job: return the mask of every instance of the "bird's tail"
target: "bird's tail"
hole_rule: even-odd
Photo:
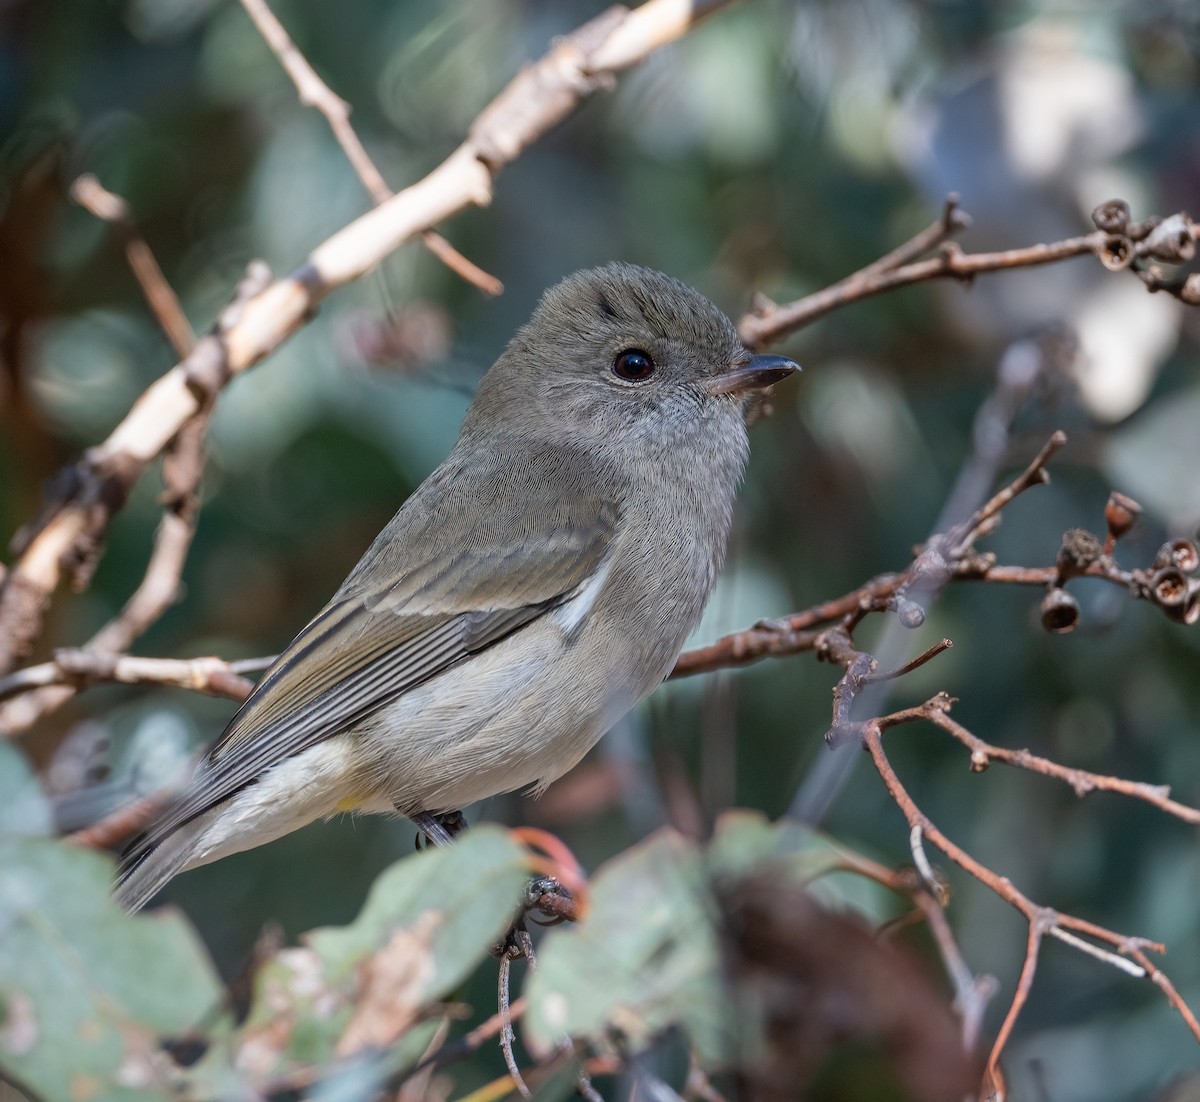
[[[189,829],[190,824],[185,824],[164,837],[153,841],[145,840],[134,843],[120,866],[114,894],[118,902],[129,911],[137,911],[147,904],[169,880],[187,867],[194,855],[195,831]]]

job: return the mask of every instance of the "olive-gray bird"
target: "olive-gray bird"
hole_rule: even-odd
[[[116,894],[128,908],[141,908],[174,875],[346,811],[404,814],[437,842],[447,841],[463,807],[498,793],[531,786],[539,792],[576,763],[612,725],[663,680],[705,607],[724,557],[734,498],[749,451],[743,411],[748,399],[797,370],[789,359],[748,353],[727,316],[691,287],[653,270],[616,263],[572,275],[549,290],[482,381],[451,454],[404,503],[333,597],[272,665],[173,803],[126,855]]]

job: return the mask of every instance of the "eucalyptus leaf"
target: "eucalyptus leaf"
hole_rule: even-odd
[[[591,886],[589,915],[577,925],[550,931],[539,951],[539,966],[526,985],[529,1007],[523,1021],[526,1044],[538,1057],[548,1057],[566,1036],[597,1041],[615,1033],[636,1050],[670,1025],[681,1024],[707,1061],[718,1062],[727,1045],[722,1009],[719,961],[703,856],[694,844],[675,832],[663,831],[603,866]]]
[[[448,847],[429,849],[395,863],[378,877],[359,916],[346,927],[317,929],[302,937],[302,945],[281,950],[258,972],[250,1014],[229,1042],[213,1049],[191,1074],[201,1093],[221,1093],[232,1078],[253,1086],[312,1067],[327,1067],[330,1098],[345,1092],[334,1084],[374,1081],[417,1060],[431,1036],[428,1011],[462,982],[501,939],[513,919],[530,874],[527,853],[505,830],[487,826],[470,830]]]
[[[762,875],[778,878],[779,884],[798,884],[827,905],[855,910],[874,920],[887,912],[886,892],[861,876],[841,872],[845,851],[818,832],[792,821],[771,822],[759,812],[736,811],[723,814],[706,852],[677,834],[664,831],[602,867],[591,886],[589,915],[576,926],[550,932],[539,952],[539,966],[526,985],[529,1006],[523,1022],[527,1046],[539,1057],[546,1057],[568,1037],[600,1045],[619,1036],[623,1046],[637,1051],[670,1027],[681,1026],[706,1066],[718,1066],[725,1061],[737,1023],[730,1019],[720,966],[713,890],[734,890],[739,880]]]
[[[527,853],[504,829],[490,826],[472,828],[448,847],[432,847],[393,864],[378,877],[359,916],[347,927],[319,929],[310,933],[308,941],[334,975],[354,969],[364,956],[383,947],[399,928],[414,930],[428,924],[429,975],[423,989],[425,998],[438,998],[462,981],[509,927],[530,874]]]
[[[45,838],[0,837],[0,1069],[47,1102],[99,1102],[110,1099],[166,1099],[173,1065],[160,1046],[160,1039],[187,1033],[221,1005],[222,991],[206,952],[180,915],[162,912],[147,916],[127,916],[111,898],[112,864],[106,857]]]

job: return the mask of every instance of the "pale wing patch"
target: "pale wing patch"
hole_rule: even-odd
[[[552,616],[553,622],[561,629],[568,640],[572,639],[581,626],[605,586],[614,557],[611,551],[602,561],[595,572],[587,579],[574,596],[557,609]]]

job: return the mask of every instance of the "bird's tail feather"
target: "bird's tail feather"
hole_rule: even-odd
[[[114,894],[118,902],[129,911],[137,911],[147,904],[167,882],[184,869],[193,855],[195,839],[193,833],[184,827],[176,830],[159,841],[142,849],[136,846],[120,868]]]

